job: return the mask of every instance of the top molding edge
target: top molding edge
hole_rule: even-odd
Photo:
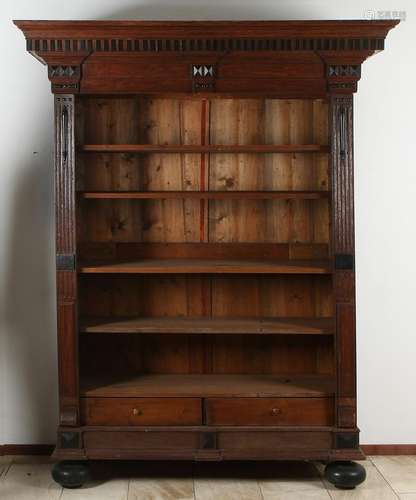
[[[212,39],[231,38],[237,38],[242,39],[255,37],[260,39],[265,38],[316,38],[320,39],[331,38],[357,38],[384,39],[389,31],[398,24],[399,20],[354,20],[284,21],[133,21],[129,20],[111,21],[106,20],[94,21],[33,20],[13,20],[14,24],[21,29],[27,39],[91,39],[98,38],[102,39],[133,38],[164,39],[185,39],[194,38],[199,39],[208,38]]]

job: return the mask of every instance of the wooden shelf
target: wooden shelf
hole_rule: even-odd
[[[301,260],[273,261],[229,260],[175,259],[158,260],[154,259],[145,259],[135,261],[86,263],[79,265],[79,273],[96,273],[101,274],[116,273],[139,274],[327,274],[332,273],[330,261]]]
[[[80,322],[80,331],[86,333],[127,333],[150,334],[154,333],[161,334],[280,334],[303,335],[326,335],[334,333],[334,323],[333,318],[192,318],[174,317],[118,318],[83,318]]]
[[[145,192],[129,191],[116,191],[80,192],[81,197],[85,199],[222,199],[226,200],[233,199],[320,199],[329,197],[329,191],[319,190],[314,191],[149,191]]]
[[[85,397],[312,397],[333,396],[335,389],[334,378],[327,376],[314,375],[308,376],[239,375],[198,374],[194,375],[178,375],[174,374],[164,375],[151,374],[120,378],[116,381],[93,380],[81,381],[81,395]]]
[[[259,145],[171,145],[163,144],[159,145],[139,144],[86,144],[81,147],[81,151],[86,152],[111,153],[207,153],[302,153],[326,153],[330,151],[328,145],[306,144]]]

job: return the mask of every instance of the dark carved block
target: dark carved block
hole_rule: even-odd
[[[60,432],[59,435],[59,444],[60,448],[67,449],[79,449],[80,447],[80,434],[77,432],[65,431],[67,432]]]
[[[214,432],[202,432],[200,435],[200,448],[203,449],[215,449],[216,447],[216,433]]]
[[[213,91],[215,87],[214,82],[212,81],[203,82],[199,81],[194,81],[192,87],[194,92],[199,91],[197,92],[208,91]]]
[[[79,90],[79,83],[52,83],[51,86],[53,92],[55,90],[64,92],[65,91],[71,91],[78,92]]]
[[[361,65],[328,65],[327,70],[327,74],[331,77],[335,76],[350,77],[354,77],[359,78],[361,74]]]
[[[56,266],[57,270],[71,271],[75,270],[75,255],[73,254],[57,254],[56,259]]]
[[[346,433],[337,433],[335,439],[335,447],[338,449],[355,449],[359,447],[359,440],[358,433],[354,432],[355,433],[350,433],[344,432]]]
[[[357,90],[357,82],[355,81],[353,82],[329,82],[328,85],[328,90],[339,91],[345,91],[345,93],[349,93],[351,92],[355,93]]]
[[[350,270],[354,269],[354,255],[350,254],[336,254],[335,257],[335,269],[340,270]]]
[[[80,70],[79,66],[65,65],[53,65],[48,67],[49,77],[52,78],[64,78],[66,77],[71,78],[75,78],[79,77]]]

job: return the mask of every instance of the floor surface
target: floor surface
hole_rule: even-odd
[[[337,490],[322,479],[323,465],[308,463],[249,462],[241,463],[202,463],[160,462],[154,463],[134,462],[93,464],[94,482],[80,489],[64,490],[51,480],[50,470],[52,462],[44,457],[6,457],[0,457],[0,500],[204,500],[318,500],[322,499],[386,500],[391,499],[416,500],[416,456],[383,456],[369,457],[363,464],[367,471],[367,481],[352,491]]]

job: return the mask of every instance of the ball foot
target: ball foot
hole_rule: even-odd
[[[337,461],[328,464],[325,469],[325,478],[338,489],[353,489],[360,484],[366,479],[366,471],[364,467],[356,462],[348,461]]]
[[[52,476],[54,480],[64,488],[78,488],[84,485],[90,478],[89,468],[87,462],[75,461],[63,461],[55,464],[52,469]]]

